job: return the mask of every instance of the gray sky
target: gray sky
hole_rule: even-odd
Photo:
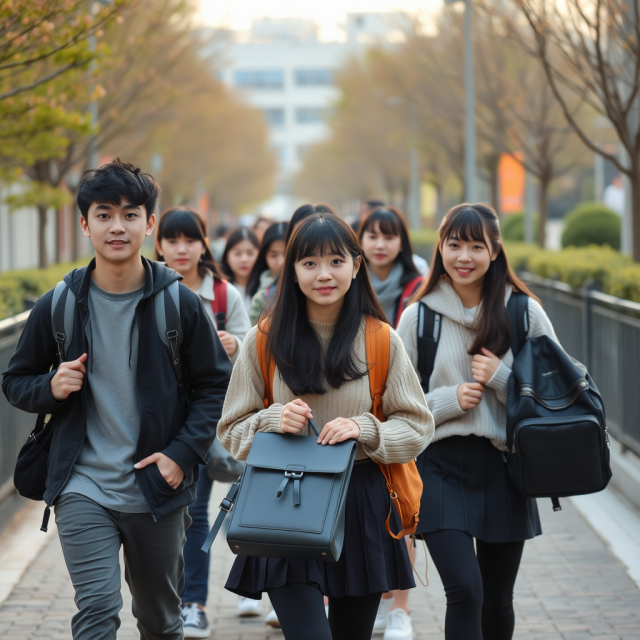
[[[339,38],[342,32],[336,25],[344,22],[346,13],[355,12],[385,12],[398,10],[427,15],[440,7],[443,0],[309,0],[305,2],[290,0],[270,0],[266,3],[262,0],[200,0],[199,21],[210,26],[229,27],[235,30],[248,30],[252,19],[268,16],[272,18],[312,18],[320,25],[320,35],[323,40],[331,40]]]

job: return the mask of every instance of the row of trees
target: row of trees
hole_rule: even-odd
[[[592,160],[588,148],[607,157],[637,185],[633,210],[637,212],[634,230],[634,258],[640,261],[640,141],[637,122],[638,93],[640,89],[639,21],[637,0],[505,0],[501,1],[475,0],[474,41],[478,175],[488,183],[492,204],[498,208],[498,163],[503,153],[517,157],[537,182],[539,220],[538,243],[544,247],[550,185],[555,179]],[[331,124],[332,137],[312,149],[295,185],[300,193],[341,200],[382,192],[395,201],[406,199],[409,180],[408,149],[414,144],[420,151],[422,178],[432,183],[440,195],[446,188],[458,202],[464,198],[464,64],[463,14],[454,6],[442,11],[431,34],[421,33],[418,25],[401,46],[372,49],[365,56],[352,59],[339,76],[341,95]],[[618,139],[627,150],[629,162],[605,152],[605,145]]]
[[[8,0],[0,2],[0,170],[5,181],[27,175],[29,182],[7,201],[14,210],[26,205],[37,207],[40,215],[40,267],[46,267],[45,228],[48,208],[69,201],[81,171],[87,167],[97,147],[104,154],[126,157],[149,169],[151,157],[158,159],[164,204],[195,200],[204,194],[215,209],[239,210],[269,196],[277,162],[269,148],[267,129],[260,113],[248,107],[214,78],[216,59],[222,57],[222,43],[210,43],[192,25],[192,3],[187,0],[119,0],[101,5],[83,0]],[[202,55],[206,49],[216,52],[213,56]]]

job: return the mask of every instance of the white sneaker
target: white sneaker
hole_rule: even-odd
[[[384,633],[387,626],[387,618],[390,612],[393,601],[393,599],[381,599],[378,610],[373,629],[373,634],[378,635]]]
[[[205,614],[195,602],[186,606],[183,610],[182,615],[183,619],[184,635],[185,638],[207,638],[210,634],[210,628]]]
[[[272,609],[270,613],[266,616],[265,620],[265,624],[274,628],[280,629],[281,626],[274,609]]]
[[[238,617],[253,617],[262,615],[263,611],[263,604],[262,600],[256,600],[240,596],[238,597],[237,612]]]
[[[413,631],[411,617],[402,609],[394,609],[388,615],[386,628],[384,632],[383,640],[413,640]]]

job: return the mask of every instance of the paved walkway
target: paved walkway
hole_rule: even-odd
[[[540,504],[544,535],[527,544],[516,588],[515,600],[517,621],[515,640],[571,640],[594,639],[640,640],[640,589],[628,576],[622,564],[569,501],[563,500],[563,512],[553,514],[549,501],[543,500]],[[73,591],[66,571],[57,535],[53,535],[26,571],[13,591],[0,607],[0,636],[3,640],[70,639],[70,619],[74,612]],[[261,619],[239,620],[235,614],[236,597],[221,588],[234,558],[221,537],[212,548],[211,595],[207,611],[214,627],[213,640],[262,640],[282,637],[280,632],[267,628]],[[445,609],[442,585],[434,568],[429,569],[430,587],[414,589],[411,599],[416,640],[442,640]],[[125,601],[119,639],[132,640],[139,638],[130,611],[130,598],[123,580]],[[219,502],[223,488],[218,484],[212,498],[212,505]],[[424,571],[424,558],[417,565]]]

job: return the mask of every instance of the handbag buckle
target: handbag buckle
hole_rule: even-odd
[[[286,471],[284,473],[285,477],[290,479],[299,480],[303,478],[304,472]]]
[[[233,507],[233,501],[232,503],[230,499],[224,498],[220,504],[219,509],[226,512],[230,512]]]

